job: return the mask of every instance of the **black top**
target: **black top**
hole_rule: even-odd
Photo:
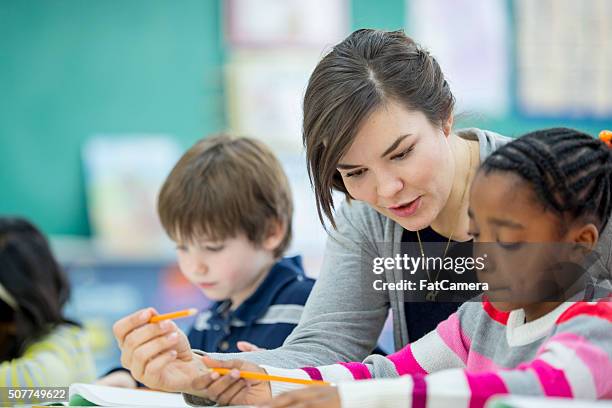
[[[436,328],[438,324],[449,317],[461,305],[461,301],[449,301],[444,292],[440,292],[434,301],[426,301],[427,291],[416,291],[406,295],[405,310],[407,328],[410,342],[415,341]],[[443,257],[448,238],[439,234],[429,226],[419,231],[425,257]],[[402,237],[402,243],[408,243],[408,248],[403,248],[404,253],[412,248],[411,257],[416,255],[412,252],[417,248],[418,252],[416,256],[420,255],[420,249],[416,232],[404,230]],[[430,271],[430,279],[424,273],[416,275],[410,279],[415,282],[421,279],[431,280],[452,279],[446,271]],[[458,241],[451,240],[449,250],[446,255],[450,257],[457,256],[452,249],[453,244]],[[441,243],[439,244],[428,244],[429,243]]]

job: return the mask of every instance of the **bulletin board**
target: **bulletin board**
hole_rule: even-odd
[[[516,0],[514,17],[516,26],[516,54],[517,102],[523,114],[528,115],[559,118],[612,119],[612,26],[609,21],[612,11],[612,2],[605,0],[574,1],[570,0]]]
[[[612,3],[605,0],[570,1],[565,0],[459,0],[450,2],[445,0],[404,0],[405,31],[431,51],[441,64],[457,100],[455,127],[473,126],[493,130],[513,137],[540,128],[559,126],[573,127],[594,135],[612,125],[612,28],[607,20],[612,13]]]

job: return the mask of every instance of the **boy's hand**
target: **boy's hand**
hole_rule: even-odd
[[[238,370],[243,371],[266,373],[264,369],[250,362],[239,360],[231,360],[225,361],[215,360],[207,356],[201,357],[203,362],[207,367],[216,368],[229,368],[233,371],[226,375],[221,375],[215,372],[208,373],[195,379],[192,384],[195,395],[199,395],[215,401],[220,405],[250,405],[266,403],[271,399],[271,390],[269,382],[265,381],[247,380],[240,378]]]
[[[154,309],[149,308],[134,313],[116,322],[113,327],[114,334],[121,350],[121,364],[129,370],[134,378],[151,388],[174,392],[190,392],[193,379],[205,372],[206,368],[199,359],[194,357],[187,338],[172,321],[167,320],[157,323],[149,323],[149,319],[156,313]]]
[[[340,396],[336,387],[328,386],[313,386],[308,388],[287,392],[282,394],[273,399],[270,403],[266,404],[266,408],[280,408],[299,407],[322,408],[340,408],[341,406]]]

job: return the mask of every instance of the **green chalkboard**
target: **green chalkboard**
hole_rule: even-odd
[[[0,0],[0,214],[17,214],[29,217],[48,233],[89,235],[80,151],[83,142],[95,133],[163,133],[173,135],[185,146],[207,133],[223,129],[225,125],[221,67],[224,57],[221,30],[221,0],[183,0],[179,2],[164,0],[89,1],[73,0]]]

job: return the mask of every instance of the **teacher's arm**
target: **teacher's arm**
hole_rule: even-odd
[[[375,276],[372,272],[372,259],[377,256],[377,250],[366,221],[365,206],[358,203],[354,206],[343,202],[336,216],[337,230],[331,230],[327,242],[321,272],[306,304],[298,325],[280,348],[256,352],[233,354],[208,354],[215,359],[240,359],[279,367],[292,368],[307,365],[322,365],[342,361],[360,361],[371,353],[376,344],[388,313],[389,298],[386,292],[373,290],[372,283]]]

